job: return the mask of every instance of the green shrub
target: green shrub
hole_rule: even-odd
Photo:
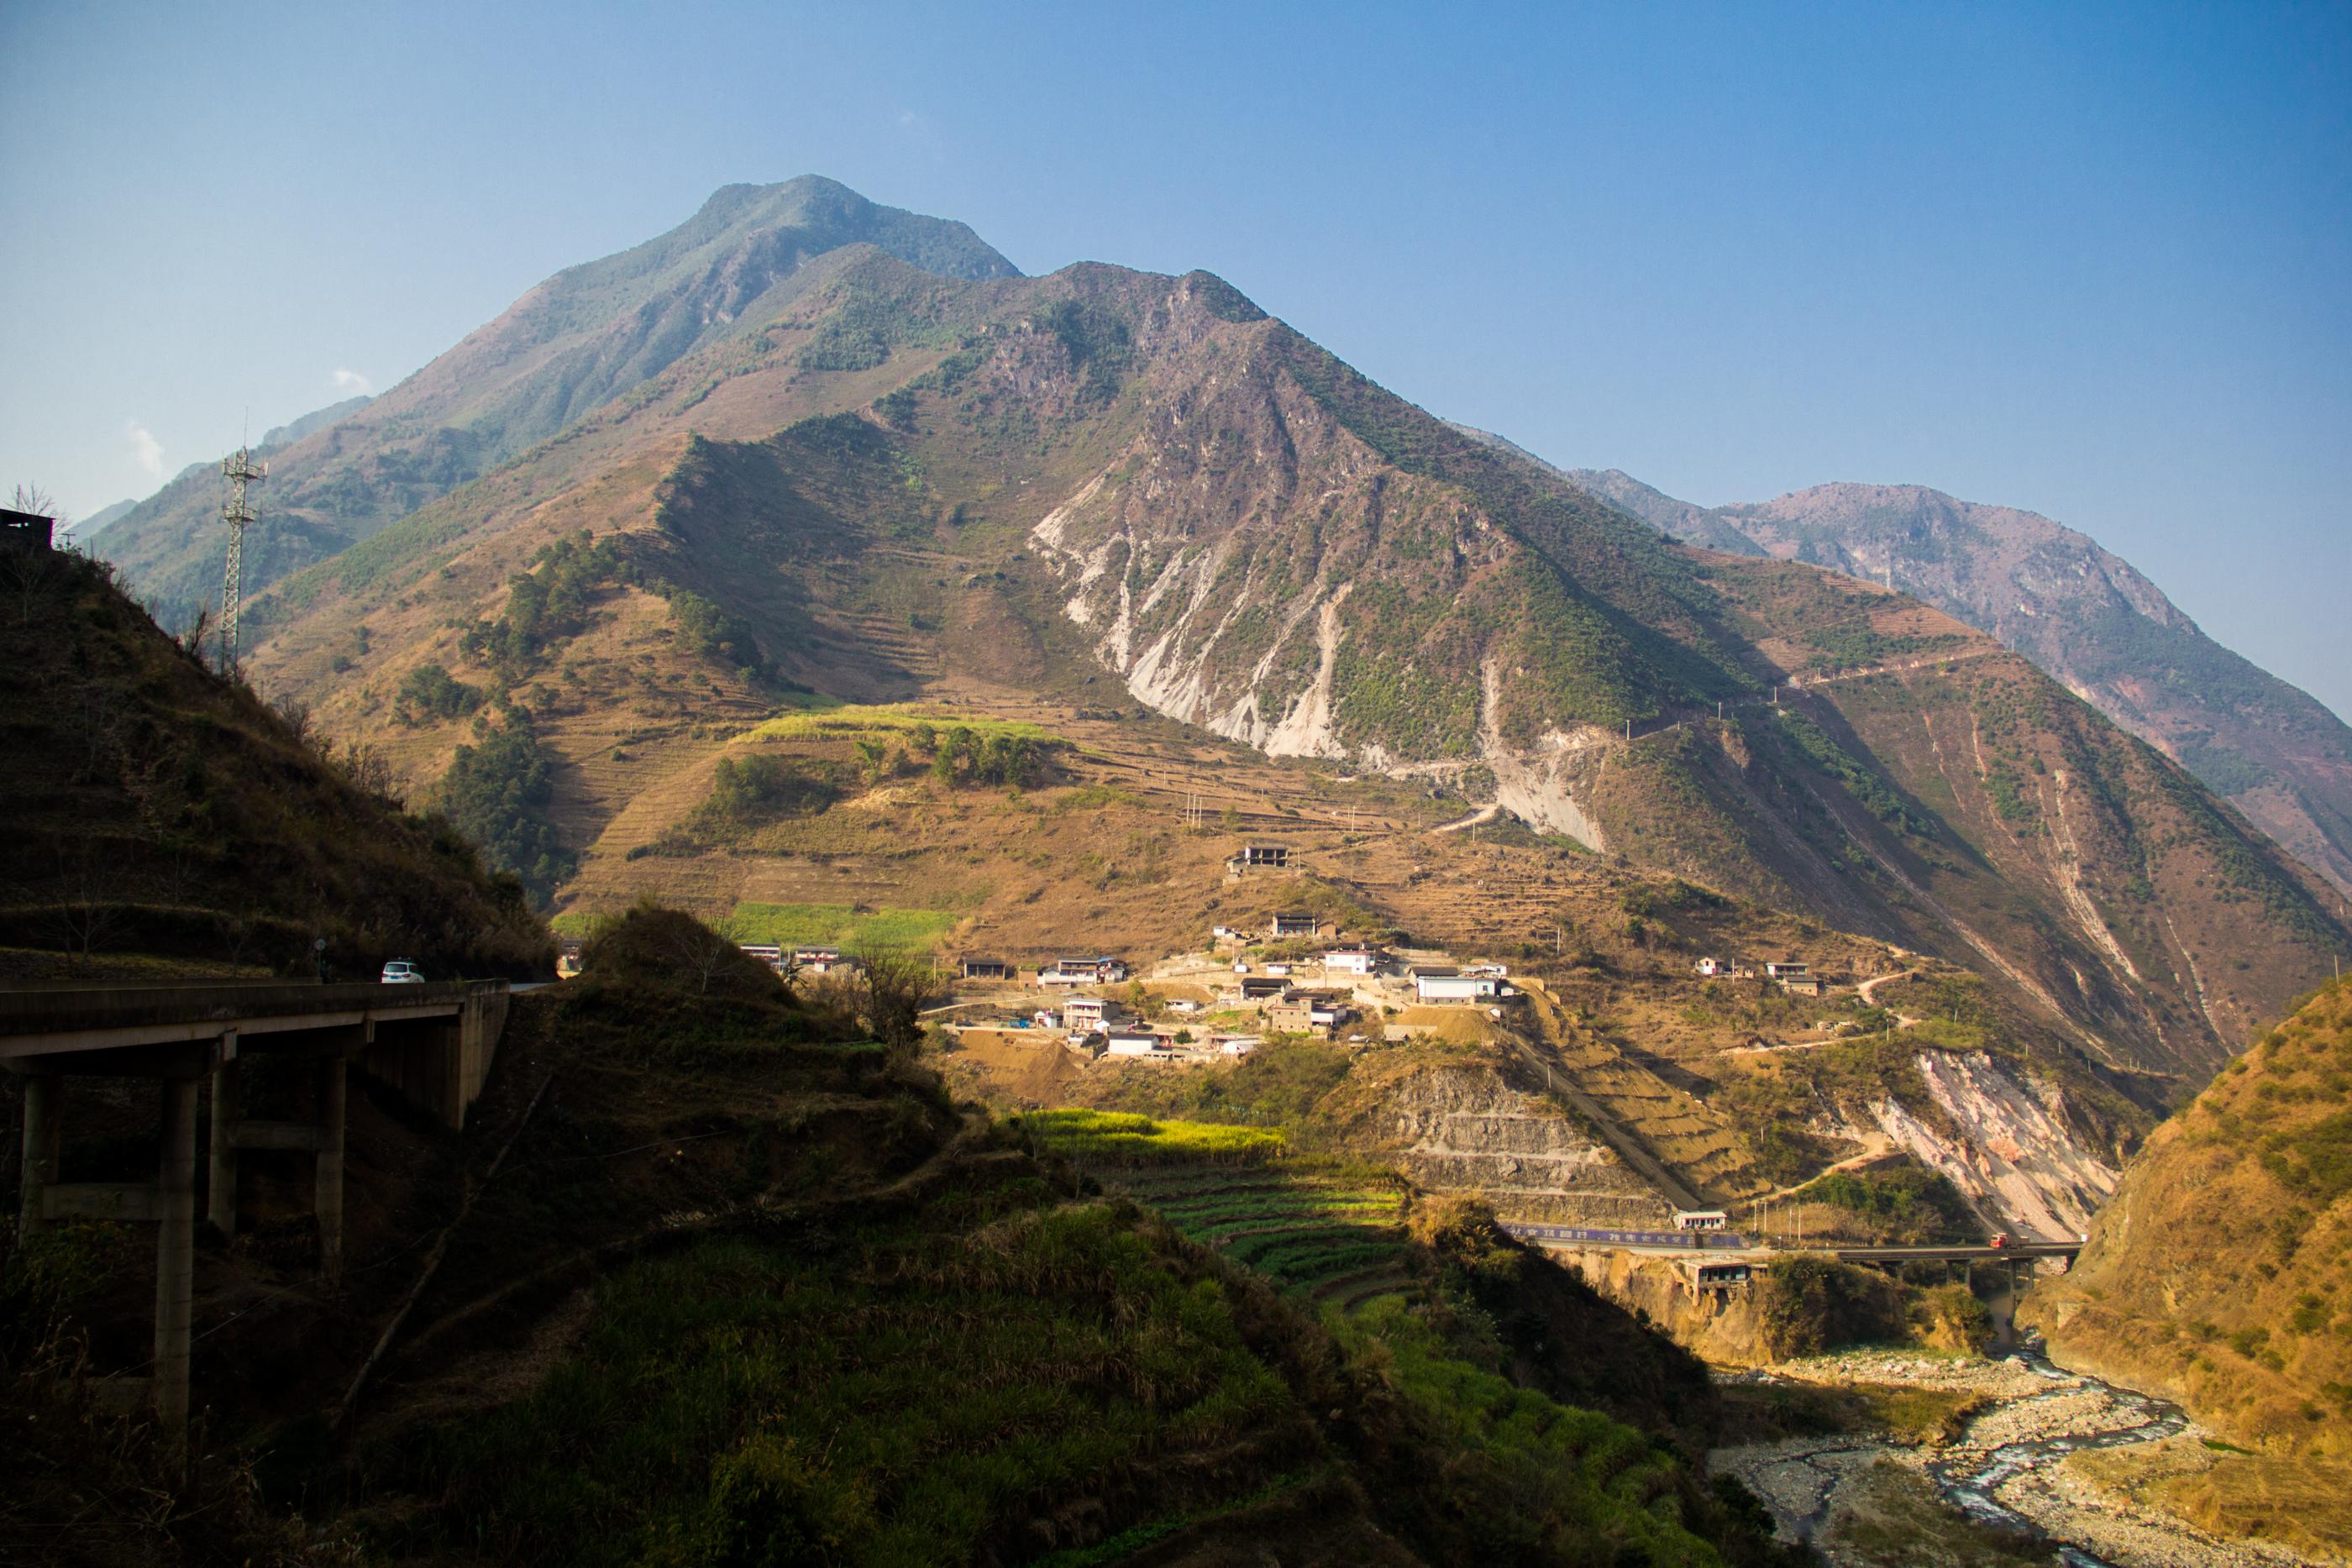
[[[1765,1273],[1757,1296],[1766,1347],[1778,1358],[1807,1355],[1843,1344],[1902,1340],[1906,1320],[1900,1289],[1879,1273],[1811,1254],[1778,1259]]]
[[[395,698],[395,713],[403,723],[415,724],[428,719],[450,719],[467,715],[480,707],[484,696],[480,689],[454,679],[439,663],[429,663],[415,668],[402,683]]]

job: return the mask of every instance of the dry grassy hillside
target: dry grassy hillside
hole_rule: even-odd
[[[2191,1105],[2158,1129],[2126,1170],[2115,1201],[2098,1218],[2078,1268],[2037,1290],[2025,1315],[2043,1328],[2060,1359],[2169,1395],[2232,1438],[2280,1451],[2352,1459],[2352,983],[2333,982],[2231,1064]]]

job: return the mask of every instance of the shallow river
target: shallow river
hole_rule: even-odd
[[[2006,1357],[2054,1385],[2049,1391],[2006,1403],[1973,1421],[1961,1440],[1944,1458],[1929,1461],[1927,1471],[1948,1502],[1979,1521],[2052,1540],[2040,1524],[1997,1501],[2000,1488],[2017,1478],[2063,1463],[2073,1453],[2148,1442],[2177,1435],[2189,1425],[2188,1415],[2168,1403],[2084,1375],[2065,1373],[2032,1351],[2018,1351]],[[2117,1568],[2083,1545],[2057,1538],[2061,1559],[2072,1568]],[[2086,1430],[2078,1427],[2078,1416],[2091,1416]]]
[[[2031,1349],[1990,1361],[1882,1351],[1855,1351],[1734,1376],[1733,1381],[1906,1385],[1982,1396],[1992,1402],[1947,1447],[1919,1449],[1859,1433],[1789,1438],[1715,1452],[1710,1468],[1738,1475],[1770,1507],[1785,1535],[1820,1546],[1832,1563],[1885,1561],[1883,1554],[1847,1546],[1835,1521],[1848,1504],[1885,1524],[1890,1494],[1874,1468],[1890,1459],[1919,1478],[1959,1515],[2046,1542],[2069,1568],[2269,1568],[2301,1561],[2274,1544],[2217,1540],[2155,1505],[2114,1492],[2064,1466],[2071,1454],[2181,1439],[2193,1445],[2200,1432],[2177,1406],[2097,1379],[2063,1371]]]

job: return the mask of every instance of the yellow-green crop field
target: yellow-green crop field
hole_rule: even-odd
[[[1282,1134],[1272,1129],[1179,1121],[1082,1109],[1030,1113],[1017,1120],[1047,1147],[1087,1167],[1108,1187],[1151,1209],[1186,1236],[1324,1303],[1351,1310],[1412,1290],[1402,1263],[1404,1186],[1382,1173],[1325,1160],[1286,1157]]]
[[[846,705],[778,715],[732,737],[732,744],[754,744],[764,740],[850,738],[880,734],[905,735],[923,726],[942,734],[961,727],[982,741],[999,736],[1041,743],[1057,743],[1061,737],[1039,725],[1028,721],[991,718],[924,704]]]

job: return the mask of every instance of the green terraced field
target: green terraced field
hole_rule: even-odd
[[[1149,1167],[1103,1168],[1096,1173],[1107,1186],[1158,1212],[1184,1235],[1325,1304],[1350,1311],[1384,1297],[1409,1293],[1412,1286],[1402,1260],[1404,1186],[1395,1178],[1335,1163],[1292,1157],[1266,1160],[1246,1168],[1211,1160],[1171,1161]]]

